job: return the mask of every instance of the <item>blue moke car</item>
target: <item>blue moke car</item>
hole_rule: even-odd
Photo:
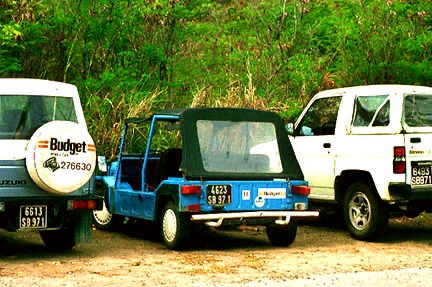
[[[318,212],[307,210],[309,190],[291,146],[282,119],[273,112],[234,108],[204,108],[200,109],[180,109],[160,112],[148,118],[131,118],[126,120],[120,144],[118,160],[110,164],[106,176],[98,177],[105,185],[105,199],[106,209],[94,212],[94,222],[97,228],[108,228],[113,220],[113,216],[118,216],[158,222],[164,243],[170,249],[181,249],[187,247],[194,225],[204,225],[219,228],[230,225],[265,225],[267,235],[271,243],[278,246],[288,246],[295,240],[297,229],[296,217],[318,216]]]

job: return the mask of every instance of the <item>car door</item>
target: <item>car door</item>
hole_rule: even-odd
[[[153,190],[149,191],[147,182],[145,178],[145,169],[149,167],[148,163],[150,159],[146,154],[146,148],[148,144],[148,137],[153,121],[138,119],[129,119],[124,130],[120,150],[118,172],[115,188],[113,212],[122,215],[136,218],[147,219],[152,219],[154,212],[155,195]]]
[[[310,104],[297,122],[293,134],[290,139],[293,146],[306,180],[308,181],[311,188],[310,199],[334,199],[335,157],[335,135],[336,121],[342,96],[318,98]]]
[[[424,93],[420,94],[416,93],[408,93],[404,95],[404,102],[403,106],[404,118],[405,141],[406,157],[406,183],[411,186],[413,191],[417,193],[420,191],[430,190],[432,183],[432,105],[432,94]]]

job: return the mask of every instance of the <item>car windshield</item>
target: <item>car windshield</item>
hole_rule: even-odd
[[[239,122],[223,121],[197,120],[197,130],[199,142],[199,146],[204,168],[207,172],[250,173],[278,173],[282,172],[282,167],[278,144],[276,138],[276,130],[273,123],[265,122]]]
[[[77,117],[75,111],[73,99],[68,97],[41,96],[27,95],[0,95],[0,139],[29,139],[36,129],[47,122],[57,120],[77,122]]]
[[[404,108],[405,122],[408,126],[413,127],[432,127],[432,95],[406,95],[405,98]]]

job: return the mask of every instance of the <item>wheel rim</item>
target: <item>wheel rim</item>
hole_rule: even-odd
[[[363,230],[367,228],[370,222],[371,211],[370,208],[370,203],[367,197],[363,193],[359,192],[354,195],[349,203],[348,212],[349,210],[349,218],[352,226],[358,230]]]
[[[94,210],[93,213],[94,218],[97,223],[101,225],[106,225],[110,223],[112,219],[112,215],[108,210],[106,207],[105,202],[103,204],[103,209],[101,210]]]
[[[177,229],[177,221],[175,212],[171,209],[167,209],[169,210],[166,210],[163,219],[163,231],[165,239],[169,242],[175,241],[174,240],[176,235]]]

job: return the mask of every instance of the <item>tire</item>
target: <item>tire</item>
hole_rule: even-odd
[[[189,241],[191,233],[191,223],[189,219],[179,213],[177,206],[171,201],[165,205],[160,222],[161,224],[161,233],[163,241],[167,248],[173,250],[179,250],[184,249]]]
[[[107,230],[111,228],[113,221],[113,214],[109,212],[106,206],[105,199],[103,202],[103,209],[101,210],[93,210],[92,215],[92,222],[97,229],[102,230]]]
[[[48,230],[40,231],[39,233],[42,240],[48,249],[55,251],[59,251],[70,250],[76,245],[75,240],[75,234],[73,230],[65,229],[59,230]]]
[[[356,182],[349,186],[344,201],[343,209],[346,226],[353,237],[359,240],[372,241],[376,240],[383,232],[388,225],[389,213],[386,204],[379,198],[370,185],[358,182]]]
[[[274,223],[266,226],[266,233],[269,240],[272,245],[283,247],[286,247],[290,245],[295,241],[297,230],[297,222],[295,219],[291,218],[290,223],[286,225],[280,225],[274,224]]]

